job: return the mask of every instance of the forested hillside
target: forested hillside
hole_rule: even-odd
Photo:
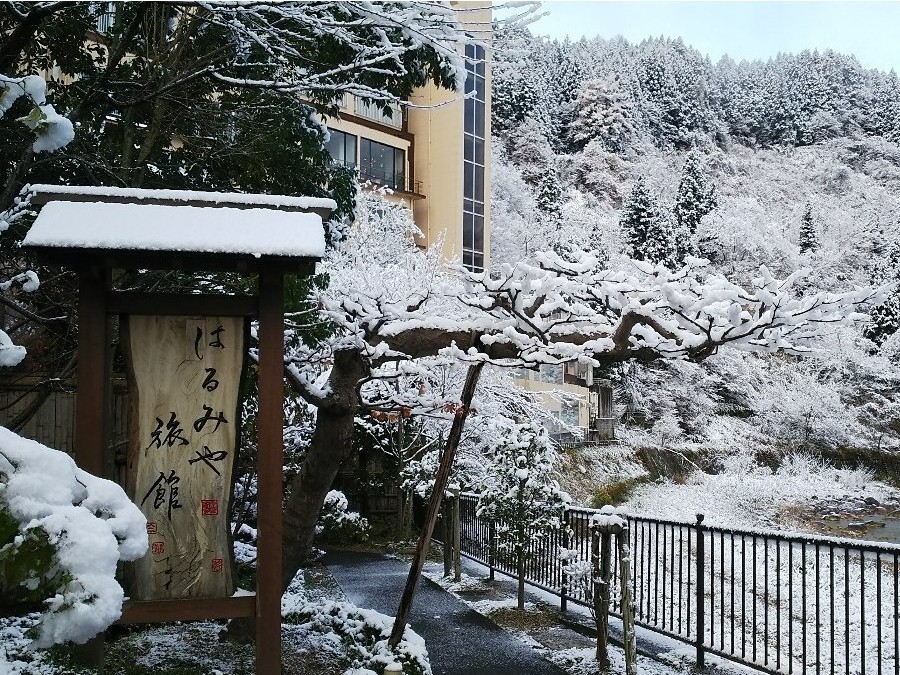
[[[679,40],[660,38],[633,45],[621,38],[560,42],[532,37],[526,30],[499,31],[494,72],[493,255],[494,264],[512,261],[549,246],[560,252],[586,246],[615,268],[629,267],[633,258],[678,268],[693,256],[710,260],[709,273],[745,282],[761,274],[760,265],[804,290],[834,292],[855,286],[893,282],[900,274],[900,196],[900,84],[895,74],[865,69],[851,56],[827,52],[778,55],[766,62],[713,62]],[[824,351],[801,358],[720,352],[701,364],[672,361],[653,365],[633,364],[600,374],[615,382],[621,441],[630,446],[675,454],[686,473],[695,465],[718,472],[739,454],[776,471],[786,457],[808,452],[843,465],[867,465],[889,477],[892,455],[900,444],[897,297],[894,293],[862,328],[834,327]]]

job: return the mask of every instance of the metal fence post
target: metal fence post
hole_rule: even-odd
[[[450,515],[448,507],[448,500],[446,494],[442,499],[443,550],[444,564],[444,576],[447,577],[451,575],[452,561],[451,544],[452,546]]]
[[[489,578],[491,581],[495,580],[495,569],[494,550],[496,538],[496,524],[492,519],[489,523],[488,561],[489,573]]]
[[[562,562],[562,568],[560,594],[560,612],[567,612],[568,574],[569,560],[567,555]],[[564,547],[568,553],[571,542],[569,522],[570,518],[570,512],[568,508],[564,508],[563,514],[562,537],[565,543]]]
[[[461,526],[462,528],[460,509],[460,488],[452,488],[453,498],[453,537],[454,559],[454,580],[458,582],[461,580]]]
[[[704,518],[704,514],[696,514],[696,521],[697,540],[696,549],[696,660],[698,668],[703,668],[705,664],[704,636],[705,632],[705,603],[704,599],[705,593],[705,547],[704,532],[706,528],[702,525]]]

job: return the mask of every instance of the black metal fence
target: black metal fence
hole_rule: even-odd
[[[700,664],[708,651],[774,674],[900,675],[900,595],[900,546],[851,540],[752,530],[738,530],[704,526],[702,515],[693,523],[672,522],[625,515],[631,531],[632,587],[637,625],[695,644]],[[567,531],[531,532],[526,569],[526,582],[560,596],[563,611],[569,602],[591,607],[591,584],[572,584],[564,570],[573,563],[560,557],[562,548],[571,551],[577,560],[590,561],[592,519],[598,510],[568,507],[565,514]],[[497,528],[477,515],[477,495],[460,496],[461,553],[509,576],[516,576],[516,561],[511,555],[499,554],[491,544]],[[613,614],[619,616],[617,578],[612,586]]]

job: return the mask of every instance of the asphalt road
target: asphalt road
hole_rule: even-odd
[[[410,621],[412,628],[425,639],[434,675],[567,675],[562,670],[428,579],[422,578],[417,589]],[[326,554],[325,563],[349,600],[358,606],[370,608],[394,617],[410,566],[402,561],[377,554],[337,551]]]

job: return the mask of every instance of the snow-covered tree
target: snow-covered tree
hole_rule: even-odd
[[[620,221],[630,256],[636,260],[649,262],[655,264],[674,265],[677,247],[674,228],[667,215],[662,211],[657,197],[643,177],[639,176],[625,202]]]
[[[811,204],[808,201],[805,205],[801,220],[799,232],[799,248],[801,253],[807,253],[816,250],[819,246],[819,241],[816,222],[814,218],[813,211]]]
[[[506,28],[500,28],[493,34],[492,93],[491,112],[492,128],[495,133],[516,132],[518,126],[531,116],[539,96],[536,70],[531,67],[532,52],[531,45],[531,37],[526,28],[519,26],[513,26]]]
[[[673,210],[676,223],[676,260],[682,263],[687,255],[696,255],[696,244],[695,237],[701,219],[715,208],[717,201],[715,185],[709,181],[704,172],[700,154],[695,150],[688,153],[683,167]]]
[[[634,132],[633,115],[633,103],[628,95],[622,88],[616,75],[600,79],[587,80],[582,86],[575,103],[575,115],[569,130],[572,140],[578,147],[582,147],[595,138],[608,149],[615,151],[621,150],[629,136]]]
[[[496,424],[490,437],[491,473],[480,490],[477,516],[496,523],[496,549],[502,554],[511,554],[516,563],[519,581],[518,596],[518,609],[524,609],[524,589],[525,567],[528,559],[530,542],[548,536],[551,530],[561,528],[564,507],[571,500],[552,477],[556,454],[544,426],[526,422],[507,426]]]

